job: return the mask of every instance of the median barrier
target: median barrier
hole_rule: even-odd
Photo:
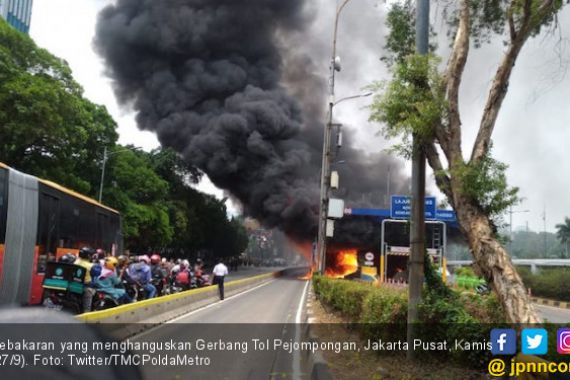
[[[303,351],[302,362],[302,367],[303,377],[312,380],[332,380],[333,378],[326,360],[320,350],[314,352],[307,350]],[[303,330],[301,331],[302,341],[313,342],[319,342],[319,340],[311,329],[311,324],[307,322],[307,316],[305,316],[303,323],[301,327]]]
[[[213,303],[219,301],[218,287],[214,285],[202,288],[194,289],[174,294],[123,305],[109,309],[81,314],[76,316],[78,320],[87,323],[107,324],[102,326],[107,333],[118,339],[124,339],[156,325],[161,324],[187,313]],[[229,297],[252,288],[275,277],[279,277],[284,271],[269,273],[227,282],[225,286],[225,296]]]
[[[331,380],[334,378],[330,372],[328,364],[322,355],[321,351],[317,351],[313,353],[308,350],[304,361],[305,365],[304,364],[305,369],[304,373],[310,375],[306,378],[313,380]],[[310,330],[310,325],[304,325],[308,327],[305,332],[305,339],[311,342],[318,342],[319,340],[314,336]]]

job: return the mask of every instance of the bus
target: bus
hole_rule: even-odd
[[[32,305],[41,303],[43,294],[42,285],[48,259],[56,259],[67,253],[77,254],[81,247],[86,246],[103,249],[115,255],[122,254],[122,243],[121,220],[119,212],[85,196],[50,181],[44,180],[18,171],[0,162],[0,304],[11,304]]]

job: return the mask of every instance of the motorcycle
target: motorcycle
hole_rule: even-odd
[[[135,282],[128,279],[123,279],[122,284],[125,290],[131,299],[135,301],[139,301],[147,299],[146,294],[146,290],[139,284]]]
[[[72,264],[60,262],[48,262],[46,265],[46,270],[42,286],[44,290],[43,297],[43,306],[50,308],[60,310],[64,308],[68,309],[77,314],[83,312],[83,302],[84,280],[86,272],[86,268]]]
[[[121,304],[115,299],[109,295],[101,291],[97,291],[94,297],[92,304],[92,310],[95,311],[103,310],[115,307]]]
[[[156,296],[161,296],[167,294],[168,294],[168,290],[167,282],[166,278],[158,276],[154,276],[151,280],[152,285],[155,286],[156,290]]]
[[[198,288],[209,286],[211,285],[211,281],[210,276],[206,274],[202,274],[202,275],[196,277],[196,283]]]

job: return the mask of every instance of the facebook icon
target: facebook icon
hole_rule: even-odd
[[[516,333],[514,329],[493,329],[491,332],[491,351],[493,355],[511,355],[516,353]]]

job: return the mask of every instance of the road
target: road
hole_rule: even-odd
[[[537,309],[539,314],[543,319],[547,319],[549,322],[556,323],[566,323],[564,324],[570,323],[570,309],[566,309],[548,306],[535,304],[535,308]]]
[[[281,267],[239,267],[238,271],[230,271],[229,275],[226,277],[226,281],[230,281],[253,276],[267,273],[276,272],[285,268]],[[206,273],[211,275],[211,270],[206,272]]]
[[[294,323],[299,320],[304,306],[304,296],[309,282],[297,279],[301,273],[296,272],[270,281],[252,289],[182,316],[164,325],[155,328],[134,338],[139,341],[166,342],[171,340],[191,342],[194,346],[191,354],[210,357],[212,363],[208,366],[144,366],[143,371],[145,379],[153,380],[159,379],[248,379],[299,378],[304,376],[299,375],[301,369],[299,353],[289,354],[282,350],[264,349],[260,346],[269,338],[271,349],[274,339],[294,340],[300,333]],[[198,349],[196,345],[199,339],[218,345],[215,352],[207,349]],[[228,344],[234,345],[231,350],[219,349],[223,347],[228,348]],[[257,347],[252,339],[260,339]]]

